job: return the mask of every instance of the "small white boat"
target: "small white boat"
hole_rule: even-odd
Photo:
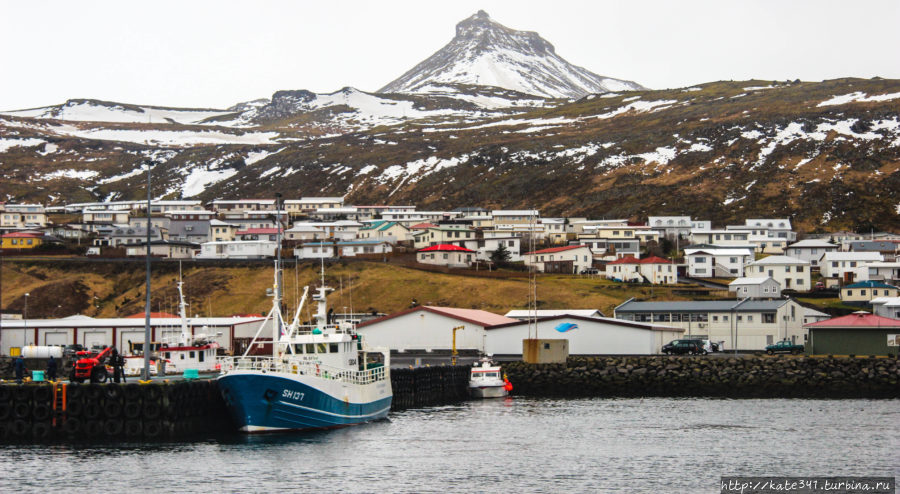
[[[491,398],[506,397],[512,389],[512,385],[501,371],[501,366],[493,364],[489,358],[482,358],[479,362],[474,365],[471,370],[469,385],[469,395],[475,398]]]

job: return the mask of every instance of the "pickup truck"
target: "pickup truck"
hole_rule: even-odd
[[[793,344],[790,340],[783,340],[771,345],[765,346],[765,350],[767,354],[771,355],[775,353],[785,353],[798,354],[804,352],[804,346],[802,345]]]

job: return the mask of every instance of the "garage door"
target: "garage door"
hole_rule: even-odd
[[[103,331],[87,331],[82,333],[82,345],[89,349],[95,346],[104,346],[110,344],[107,340],[107,333]]]
[[[64,332],[49,332],[44,334],[44,345],[52,346],[57,345],[63,345],[63,346],[68,344],[68,333]]]
[[[137,343],[143,343],[144,339],[144,329],[140,330],[124,330],[119,332],[119,336],[117,341],[118,350],[124,354],[129,354],[130,351],[128,342]]]

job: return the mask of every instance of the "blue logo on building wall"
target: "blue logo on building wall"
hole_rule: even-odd
[[[555,327],[556,332],[557,331],[563,333],[573,330],[578,328],[577,324],[571,323],[562,323]]]

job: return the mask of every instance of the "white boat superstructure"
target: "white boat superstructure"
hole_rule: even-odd
[[[484,358],[472,366],[469,384],[469,393],[472,397],[479,398],[484,398],[507,397],[512,386],[503,374],[500,366],[492,363],[489,358]]]

